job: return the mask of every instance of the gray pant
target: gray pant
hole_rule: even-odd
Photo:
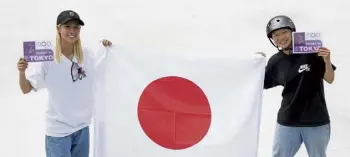
[[[330,138],[330,124],[317,127],[290,127],[284,126],[277,124],[275,132],[275,135],[273,147],[273,157],[293,157],[298,151],[302,143],[304,142],[305,146],[310,157],[326,157],[326,151]]]

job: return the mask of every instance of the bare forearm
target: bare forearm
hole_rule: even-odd
[[[326,62],[325,64],[325,68],[324,79],[325,81],[331,84],[332,82],[333,84],[334,78],[334,70],[332,66],[331,62]]]
[[[24,72],[20,72],[19,75],[19,81],[20,87],[23,93],[26,94],[28,93],[32,90],[32,86],[31,86],[29,81],[27,80]]]

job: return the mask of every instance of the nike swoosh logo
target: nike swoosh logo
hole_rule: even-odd
[[[299,69],[298,72],[300,73],[306,70],[305,68],[303,69]]]

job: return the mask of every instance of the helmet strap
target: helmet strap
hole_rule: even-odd
[[[293,51],[292,45],[291,47],[287,49],[283,49],[279,47],[275,44],[271,38],[269,38],[269,40],[273,46],[277,48],[279,52],[282,52],[286,50]]]

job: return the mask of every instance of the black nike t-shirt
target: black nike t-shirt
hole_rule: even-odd
[[[264,89],[272,88],[278,86],[283,86],[281,107],[278,112],[277,122],[282,125],[289,126],[318,126],[330,123],[328,111],[324,94],[323,78],[325,70],[325,63],[322,57],[318,56],[315,54],[294,54],[288,55],[282,52],[278,52],[269,59],[266,67]],[[332,64],[334,70],[337,68]]]

